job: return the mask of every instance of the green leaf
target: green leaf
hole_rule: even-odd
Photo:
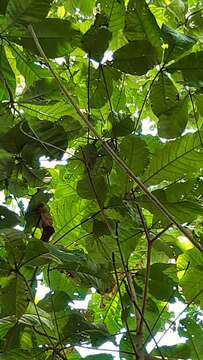
[[[27,0],[29,1],[23,0],[10,0],[7,7],[6,15],[12,24],[14,23],[21,24],[28,24],[32,23],[37,22],[46,17],[48,13],[52,0]]]
[[[172,108],[177,105],[178,101],[178,91],[171,79],[169,78],[167,74],[161,72],[159,76],[157,81],[154,83],[150,92],[150,100],[152,109],[155,115],[159,117],[161,114],[165,113]]]
[[[111,123],[112,124],[112,128],[111,133],[112,131],[112,137],[114,138],[131,134],[134,129],[134,122],[132,118],[129,114],[119,113],[113,112],[109,114],[108,119]]]
[[[203,293],[202,289],[203,273],[203,262],[201,254],[197,249],[193,248],[193,249],[187,251],[179,256],[177,262],[177,267],[180,272],[181,277],[180,282],[180,286],[182,287],[185,298],[186,296],[187,301],[191,301],[203,307]],[[184,270],[187,269],[187,271]]]
[[[181,135],[185,129],[188,121],[188,120],[188,119],[187,96],[186,98],[177,102],[175,106],[159,116],[158,129],[159,136],[168,139],[175,138]]]
[[[8,280],[6,286],[2,287],[0,291],[0,295],[1,313],[2,316],[15,315],[16,315],[18,319],[24,312],[27,307],[28,303],[28,295],[29,293],[26,285],[22,277],[21,276],[16,274],[15,276],[8,278]]]
[[[130,0],[128,4],[125,21],[125,26],[124,33],[128,41],[140,40],[144,40],[149,42],[149,43],[160,51],[161,49],[161,33],[158,25],[154,16],[150,10],[145,0]]]
[[[109,42],[111,39],[111,32],[105,27],[98,27],[94,25],[83,35],[82,42],[82,48],[88,53],[90,58],[92,58],[96,61],[100,62],[104,56],[104,52],[108,49]]]
[[[145,182],[150,185],[159,183],[164,180],[173,181],[184,178],[186,176],[190,178],[192,177],[194,173],[198,173],[203,160],[202,153],[197,150],[200,146],[200,138],[198,133],[197,133],[184,135],[179,139],[163,144],[159,145],[153,155],[148,168],[144,174],[144,178]]]
[[[8,60],[6,54],[5,48],[1,45],[0,54],[0,100],[7,100],[12,101],[15,96],[16,88],[16,81],[15,76]]]
[[[190,85],[199,86],[201,86],[203,81],[203,51],[198,51],[200,52],[192,53],[190,54],[185,56],[176,62],[172,64],[167,67],[167,71],[172,72],[181,71],[184,79],[186,83]]]
[[[130,136],[124,138],[121,143],[120,148],[120,154],[132,171],[133,171],[138,175],[142,174],[144,170],[147,166],[149,162],[149,151],[145,142],[145,141],[138,136],[134,135],[130,135]]]
[[[69,0],[69,1],[64,3],[64,6],[67,11],[71,13],[75,14],[77,8],[78,9],[79,9],[82,14],[87,15],[92,15],[94,5],[95,1],[96,0],[89,0],[84,2],[83,0]]]
[[[71,23],[67,20],[63,20],[51,18],[46,19],[35,24],[33,24],[33,28],[38,39],[47,57],[54,58],[67,55],[70,52],[76,47],[80,46],[81,37],[81,33],[73,27]],[[32,36],[28,30],[16,36],[15,33],[10,33],[10,40],[11,40],[21,45],[35,54],[39,56],[39,53]]]
[[[112,66],[122,71],[122,72],[134,75],[141,75],[145,74],[148,70],[152,68],[158,63],[157,56],[155,50],[149,42],[145,40],[135,40],[137,41],[132,41],[125,45],[119,49],[114,53],[114,60]]]
[[[68,302],[69,302],[72,300],[70,296],[66,293],[62,291],[57,291],[59,292],[54,292],[54,294],[50,294],[50,293],[45,296],[45,298],[40,301],[39,300],[38,306],[47,312],[52,312],[54,308],[54,312],[65,311],[65,308],[66,310],[68,306]]]
[[[90,106],[93,108],[100,108],[104,106],[111,96],[113,91],[113,81],[112,77],[111,68],[107,67],[108,66],[103,66],[103,72],[100,66],[97,70],[92,69],[91,73],[90,82]]]
[[[62,126],[45,120],[40,122],[38,119],[33,119],[35,120],[29,122],[30,129],[28,135],[29,142],[28,140],[21,151],[23,159],[29,164],[32,165],[36,165],[36,160],[38,164],[40,156],[44,155],[51,159],[61,159],[67,147],[68,143],[67,136]],[[23,125],[22,130],[26,132]]]
[[[20,220],[17,214],[14,212],[10,210],[6,207],[4,206],[0,206],[0,228],[7,228],[12,227],[18,224],[19,224]]]
[[[191,348],[188,343],[184,344],[178,344],[171,346],[162,346],[158,348],[160,349],[158,350],[153,350],[153,355],[156,356],[156,355],[159,356],[160,354],[159,350],[160,350],[164,357],[172,358],[175,360],[182,359],[186,360],[191,357]]]
[[[161,72],[158,79],[153,86],[150,95],[151,106],[154,113],[159,117],[158,128],[158,132],[161,137],[170,139],[181,135],[185,128],[187,123],[188,118],[187,103],[187,97],[179,101],[179,95],[177,90],[173,83],[167,75]]]
[[[6,10],[9,0],[2,0],[0,4],[0,13],[1,15],[5,15]]]
[[[105,177],[100,175],[92,176],[90,173],[90,177],[87,175],[80,180],[78,181],[77,188],[77,192],[80,197],[84,199],[92,200],[94,199],[98,200],[99,203],[103,203],[105,199],[107,192],[107,185]]]
[[[166,192],[163,190],[157,190],[153,191],[153,193],[160,201],[180,223],[184,223],[188,222],[189,223],[195,220],[202,213],[203,209],[201,205],[196,202],[189,201],[183,200],[184,201],[179,200],[179,202],[177,201],[168,201]],[[164,215],[149,201],[145,195],[140,198],[138,198],[138,202],[145,208],[149,210],[150,212],[154,214],[154,218],[153,222],[156,223],[157,220],[161,220],[162,225],[167,225],[168,221]]]
[[[110,336],[106,330],[104,326],[96,326],[86,321],[80,313],[75,311],[71,311],[67,316],[67,323],[63,329],[63,335],[69,343],[74,344],[78,344],[78,345],[84,341],[89,341],[91,342],[93,346],[97,346],[97,347],[101,345],[105,342],[114,338]]]
[[[161,31],[161,34],[164,40],[164,43],[168,44],[168,48],[165,50],[164,55],[164,60],[167,62],[178,57],[183,55],[186,52],[191,49],[196,42],[196,39],[193,37],[185,35],[163,24]]]
[[[161,263],[156,263],[158,264],[153,264],[151,267],[149,283],[149,292],[156,298],[161,300],[166,301],[170,298],[176,284],[167,274],[167,269],[173,269],[173,273],[176,269],[174,265],[163,264]]]
[[[0,181],[5,180],[11,175],[12,170],[14,163],[14,159],[13,159],[11,154],[10,154],[6,151],[2,149],[0,149]]]

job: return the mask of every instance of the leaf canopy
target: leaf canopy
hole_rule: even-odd
[[[203,22],[201,1],[188,0],[69,0],[1,0],[0,5],[0,259],[0,360],[66,360],[144,360],[200,360],[202,356],[203,260],[203,165],[203,39],[202,34]],[[169,330],[177,337],[177,345],[169,345]]]

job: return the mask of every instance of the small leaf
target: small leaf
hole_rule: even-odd
[[[134,75],[142,75],[146,73],[149,69],[153,67],[158,63],[156,51],[149,42],[145,40],[141,41],[142,40],[135,40],[137,41],[132,41],[125,45],[119,49],[114,53],[114,60],[112,66],[120,70],[125,73],[128,73]]]

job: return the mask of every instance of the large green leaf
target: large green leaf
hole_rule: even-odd
[[[100,66],[97,70],[92,69],[91,73],[90,82],[90,106],[93,108],[100,108],[104,106],[111,96],[113,91],[113,81],[112,76],[111,69],[105,66],[101,70]]]
[[[25,283],[23,278],[20,275],[16,274],[16,275],[9,278],[8,279],[7,284],[3,287],[1,289],[0,294],[1,314],[2,316],[15,315],[16,315],[18,319],[24,312],[25,311],[28,304],[29,289],[27,287]]]
[[[47,57],[54,58],[67,55],[70,52],[76,47],[80,46],[81,37],[81,33],[73,27],[71,23],[67,20],[63,20],[51,18],[46,19],[35,24],[33,24],[33,28],[40,43]],[[30,32],[28,31],[15,35],[15,33],[10,33],[10,39],[15,42],[21,45],[35,54],[39,55],[39,53],[35,43]]]
[[[178,96],[178,91],[171,79],[165,73],[161,72],[157,80],[152,87],[152,88],[150,92],[150,100],[152,109],[155,115],[159,116],[163,113],[165,113],[172,108],[177,105]]]
[[[177,262],[177,267],[180,272],[181,277],[180,284],[183,290],[184,295],[188,301],[192,301],[199,304],[203,307],[203,293],[202,289],[203,273],[203,262],[201,254],[199,251],[194,248],[187,251],[179,256]],[[185,269],[188,271],[185,273]]]
[[[18,224],[19,224],[20,220],[17,214],[14,212],[10,210],[6,207],[4,206],[0,206],[0,228],[7,228],[12,227]]]
[[[97,0],[97,5],[98,3],[101,8],[102,14],[104,11],[104,15],[105,13],[108,24],[108,29],[111,31],[112,35],[112,40],[110,44],[111,49],[116,47],[117,49],[119,46],[119,42],[123,43],[124,42],[124,38],[122,30],[123,30],[125,18],[125,5],[124,0],[114,1],[112,4],[111,2],[107,0],[103,0],[99,1]]]
[[[12,101],[15,95],[16,91],[16,81],[15,76],[7,58],[6,54],[5,49],[2,45],[0,51],[0,100],[8,100]]]
[[[186,51],[190,50],[195,43],[196,41],[195,37],[187,36],[163,24],[161,31],[161,33],[165,43],[168,44],[168,48],[165,51],[164,56],[164,60],[167,62],[178,57],[183,55]]]
[[[192,53],[190,54],[185,56],[176,62],[172,64],[167,67],[167,70],[172,73],[177,71],[181,71],[183,76],[184,80],[188,83],[195,86],[201,86],[203,79],[203,51],[198,51],[200,52]]]
[[[145,40],[151,43],[155,47],[161,50],[160,45],[161,47],[161,33],[154,16],[151,12],[145,0],[130,0],[128,4],[125,21],[125,26],[124,33],[126,37],[129,41],[140,40]]]
[[[167,197],[167,193],[163,190],[156,190],[152,192],[160,201],[174,216],[180,223],[184,223],[188,222],[189,223],[193,221],[199,216],[201,215],[203,208],[201,205],[195,202],[186,200],[173,201],[169,201]],[[168,223],[168,221],[162,213],[149,201],[145,195],[140,198],[138,198],[138,201],[141,205],[142,206],[147,209],[154,214],[154,217],[153,222],[156,223],[158,219],[164,225]]]
[[[105,199],[107,192],[107,185],[105,177],[100,175],[92,176],[90,173],[89,177],[87,174],[85,177],[78,181],[77,188],[77,192],[78,194],[81,198],[91,200],[96,199],[101,205]]]
[[[174,84],[166,74],[161,73],[158,79],[153,86],[150,93],[150,99],[153,112],[159,117],[158,127],[158,131],[160,136],[166,138],[173,138],[179,136],[184,130],[186,126],[188,117],[187,110],[187,96],[185,99],[179,100],[179,95],[177,90]]]
[[[157,59],[157,55],[155,50],[150,43],[146,40],[135,40],[137,41],[132,41],[125,45],[119,49],[114,53],[114,60],[112,65],[116,68],[122,71],[122,72],[134,75],[141,75],[145,74],[148,70],[156,65],[158,61]]]
[[[196,132],[197,133],[192,134],[188,134],[174,141],[171,141],[165,144],[162,144],[158,146],[144,175],[144,179],[147,184],[157,184],[164,180],[173,181],[184,178],[186,176],[190,178],[195,173],[199,173],[200,167],[202,163],[203,159],[202,153],[198,150],[200,146],[200,134]]]
[[[124,138],[122,141],[120,146],[121,150],[120,154],[130,168],[132,170],[138,175],[142,174],[144,170],[147,166],[149,162],[149,152],[146,144],[144,140],[139,137],[134,135],[130,135],[130,136]]]
[[[186,98],[177,102],[175,106],[168,110],[167,112],[163,113],[159,116],[158,129],[159,136],[168,139],[175,138],[181,135],[185,129],[186,126],[188,121],[188,120],[188,119],[187,96]]]
[[[27,0],[10,0],[7,7],[6,14],[11,23],[23,24],[28,23],[26,24],[37,22],[42,19],[45,18],[49,10],[52,0],[31,0],[25,1]]]

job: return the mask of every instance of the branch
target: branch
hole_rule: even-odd
[[[144,193],[147,197],[161,212],[170,222],[174,223],[177,227],[193,244],[196,247],[203,253],[203,246],[194,239],[191,231],[183,227],[170,212],[164,206],[156,197],[155,195],[151,193],[141,180],[134,173],[128,166],[116,153],[108,144],[98,133],[91,122],[88,119],[85,113],[80,109],[78,105],[61,80],[55,72],[52,67],[39,42],[32,25],[31,24],[27,27],[32,36],[36,46],[40,54],[46,63],[50,71],[58,84],[59,87],[67,100],[74,108],[77,113],[81,118],[89,129],[91,130],[95,137],[99,140],[103,147],[119,166],[123,170],[124,170],[129,177],[142,189]]]
[[[116,281],[117,287],[119,294],[122,310],[126,327],[128,336],[130,340],[135,356],[139,359],[139,355],[136,349],[135,344],[134,342],[129,328],[127,319],[124,306],[123,303],[122,296],[119,283],[118,276],[116,268],[115,259],[115,255],[113,251],[112,254],[112,262],[115,274]]]

